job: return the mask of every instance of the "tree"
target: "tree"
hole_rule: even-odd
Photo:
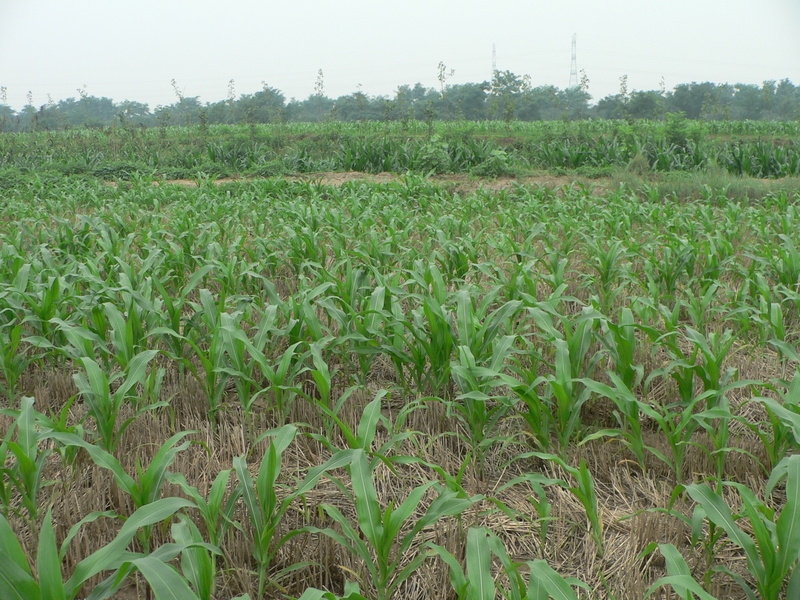
[[[731,103],[731,118],[740,120],[749,119],[755,120],[763,118],[764,112],[764,99],[759,87],[755,85],[738,83],[733,86],[734,94]]]
[[[446,100],[443,104],[446,118],[454,118],[470,120],[483,120],[487,118],[487,91],[490,87],[488,82],[472,83],[453,85],[448,87]]]
[[[344,121],[383,120],[385,113],[382,104],[382,99],[370,99],[365,93],[358,91],[356,93],[340,97],[335,100],[333,112],[335,118]]]
[[[628,115],[632,118],[637,119],[662,119],[665,113],[664,108],[664,98],[659,92],[653,91],[635,91],[630,94],[627,106]]]
[[[253,94],[247,95],[242,95],[238,100],[233,103],[235,112],[246,122],[251,123],[266,123],[283,122],[285,119],[285,96],[278,90],[269,86],[265,85],[262,90]]]
[[[595,111],[598,117],[605,119],[623,119],[628,117],[628,108],[626,98],[621,94],[614,94],[605,97],[598,101]]]
[[[523,91],[520,95],[517,101],[517,118],[524,120],[552,120],[560,118],[563,113],[561,105],[560,91],[554,86],[537,86],[537,87]]]
[[[708,82],[700,83],[693,82],[688,84],[680,84],[675,87],[673,92],[668,96],[667,107],[669,112],[682,112],[690,119],[700,119],[703,112],[704,106],[708,109],[712,104],[716,96],[716,84]]]
[[[293,100],[286,106],[286,112],[287,120],[299,122],[319,122],[329,118],[334,108],[335,101],[320,94],[314,94],[302,101]]]
[[[503,71],[495,70],[493,74],[490,90],[490,107],[496,118],[502,118],[508,121],[514,118],[519,98],[522,92],[526,91],[530,87],[523,76],[519,76],[508,70]]]
[[[134,101],[126,100],[118,104],[118,115],[120,119],[132,125],[145,125],[152,123],[152,116],[150,112],[148,104]]]
[[[800,118],[800,87],[793,85],[789,79],[784,79],[779,82],[775,88],[773,113],[776,118],[783,119],[795,119]]]
[[[569,119],[585,119],[589,112],[589,107],[588,103],[591,98],[590,94],[579,87],[572,87],[560,91],[557,96],[559,103],[563,110],[562,116]]]

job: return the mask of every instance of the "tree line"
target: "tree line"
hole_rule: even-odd
[[[592,106],[587,81],[576,87],[562,89],[552,86],[532,86],[527,78],[508,71],[495,71],[492,81],[447,85],[445,76],[440,77],[440,90],[418,84],[399,86],[393,96],[370,96],[360,91],[333,99],[324,95],[320,81],[314,94],[303,100],[287,99],[281,91],[267,85],[257,92],[236,96],[231,92],[226,100],[202,104],[198,97],[184,96],[174,83],[176,102],[150,110],[149,104],[128,100],[116,102],[109,98],[92,96],[80,89],[78,99],[73,97],[36,107],[30,102],[19,112],[0,102],[0,131],[52,130],[85,127],[133,126],[138,127],[225,124],[339,121],[468,120],[516,120],[527,121],[569,119],[663,119],[667,114],[680,113],[693,120],[800,120],[800,88],[787,79],[753,84],[719,84],[708,82],[679,84],[671,90],[627,91],[627,76],[621,77],[619,93],[604,97]]]

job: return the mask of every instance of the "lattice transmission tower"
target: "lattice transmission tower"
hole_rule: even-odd
[[[577,65],[577,54],[576,49],[577,45],[576,38],[578,37],[574,33],[572,38],[571,59],[571,65],[570,70],[569,83],[568,88],[574,88],[579,86],[578,74]]]

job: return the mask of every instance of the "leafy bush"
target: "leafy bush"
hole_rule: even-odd
[[[495,177],[515,174],[514,164],[511,156],[507,151],[500,149],[493,149],[487,158],[470,169],[470,174],[482,177]]]

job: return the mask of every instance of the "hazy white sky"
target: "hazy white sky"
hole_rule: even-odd
[[[0,86],[7,88],[8,105],[22,107],[30,90],[35,105],[46,104],[48,93],[55,100],[76,96],[83,85],[90,95],[142,101],[153,107],[177,100],[169,81],[174,78],[186,96],[198,96],[204,102],[226,99],[231,78],[237,94],[258,92],[263,82],[301,100],[313,92],[318,69],[323,69],[325,94],[331,97],[352,93],[360,86],[369,95],[392,95],[398,85],[418,82],[438,88],[437,67],[440,60],[456,73],[447,83],[479,82],[491,78],[492,44],[496,44],[498,69],[531,75],[533,85],[569,85],[572,34],[577,34],[577,67],[586,71],[594,101],[619,90],[619,78],[627,73],[629,89],[659,89],[662,76],[667,89],[693,81],[760,83],[764,80],[787,78],[800,85],[800,0],[412,0],[388,2],[383,0],[293,0],[278,2],[267,0],[0,0]]]

